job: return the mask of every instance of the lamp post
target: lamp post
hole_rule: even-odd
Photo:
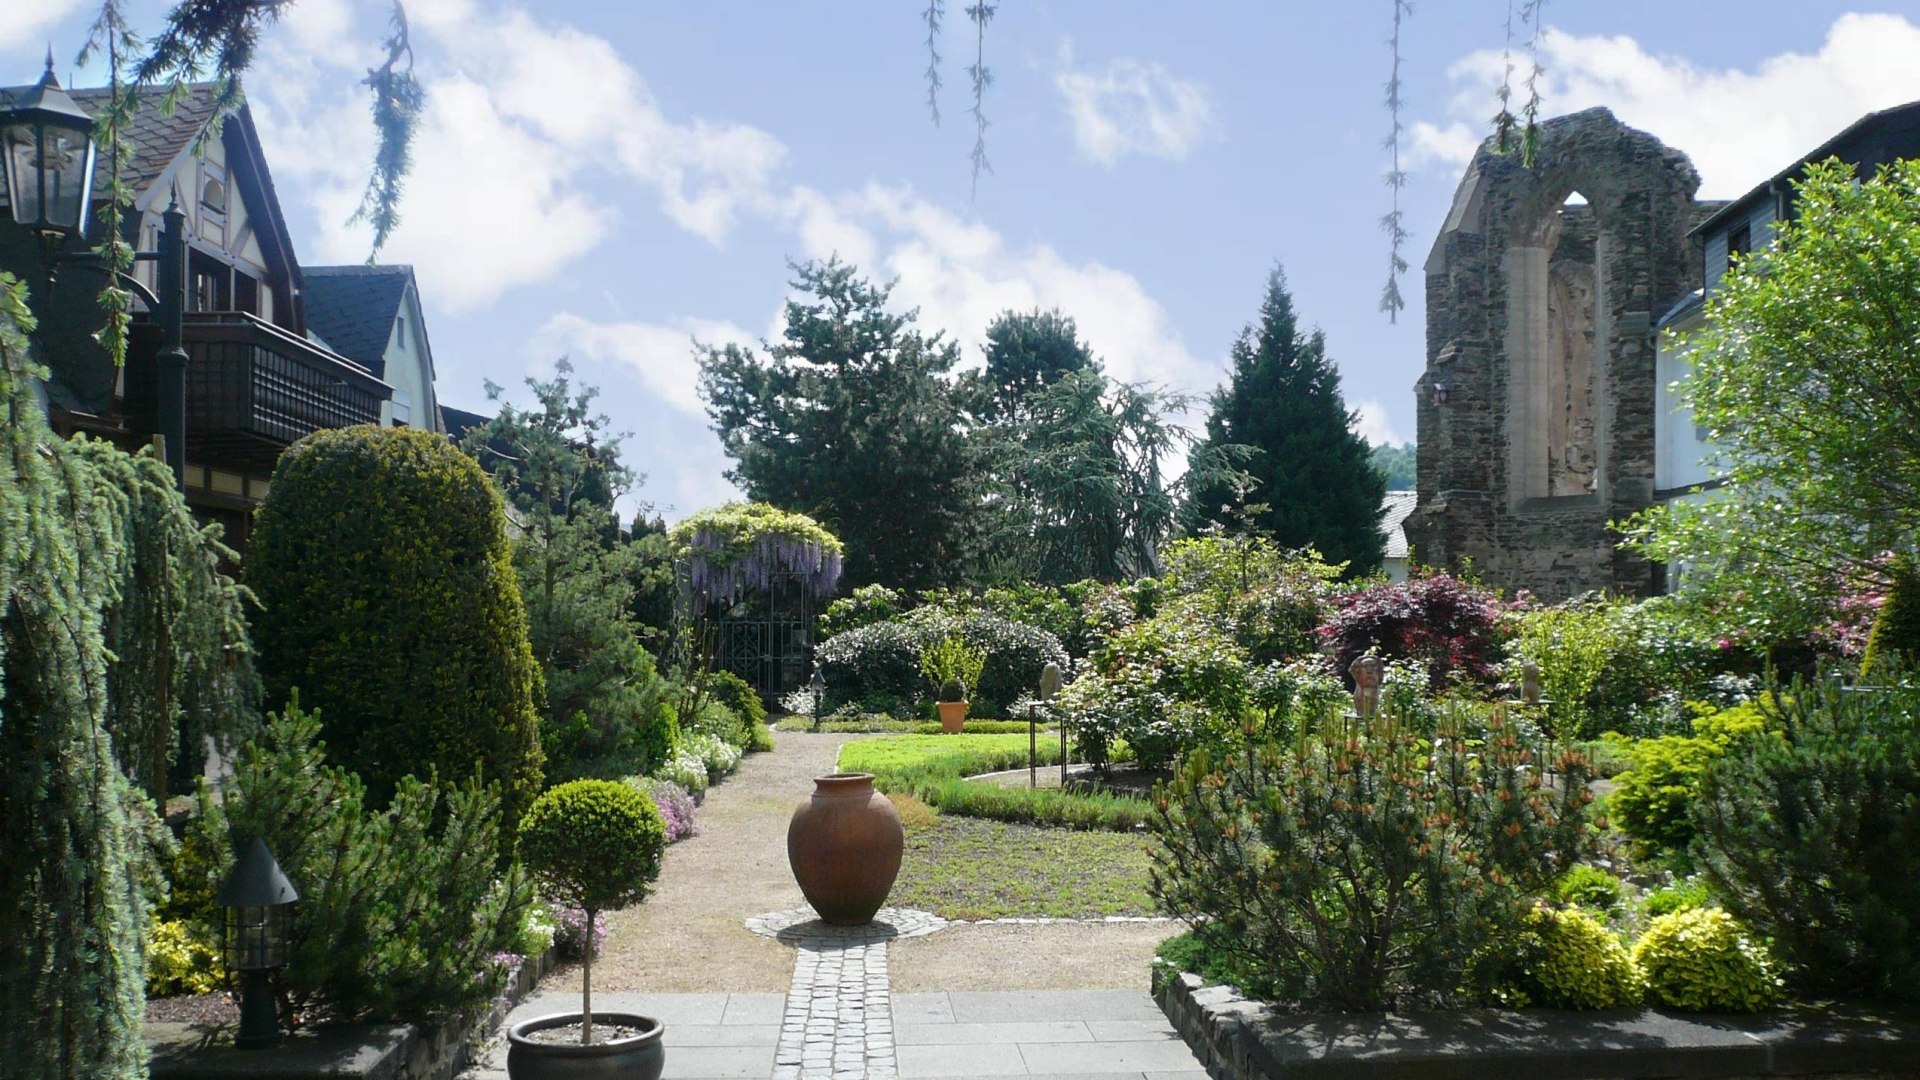
[[[809,682],[812,705],[812,729],[817,732],[820,728],[821,720],[826,689],[826,682],[817,660]]]
[[[1062,673],[1057,663],[1049,661],[1043,668],[1039,682],[1039,697],[1041,702],[1049,702],[1061,687]],[[1037,787],[1037,723],[1035,717],[1035,704],[1029,703],[1030,742],[1030,788]],[[1066,772],[1065,733],[1063,724],[1062,729],[1062,765],[1061,788],[1065,788]]]
[[[48,275],[49,295],[56,279],[60,248],[70,239],[84,239],[90,213],[96,152],[92,136],[95,121],[59,85],[49,50],[46,70],[38,83],[19,96],[0,99],[0,167],[13,221],[38,235]],[[154,425],[177,485],[184,490],[187,356],[183,342],[183,316],[187,301],[185,216],[177,207],[165,211],[159,251],[136,253],[138,261],[158,261],[157,295],[123,274],[120,283],[140,294],[161,324],[164,344],[158,358]]]
[[[215,900],[227,910],[224,940],[227,967],[241,976],[240,1026],[234,1044],[239,1049],[267,1048],[280,1044],[282,1036],[270,972],[286,964],[290,950],[291,904],[299,897],[261,838],[256,836],[248,843]]]

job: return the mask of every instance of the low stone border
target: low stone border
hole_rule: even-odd
[[[1598,1012],[1470,1010],[1443,1013],[1348,1015],[1282,1013],[1224,986],[1206,986],[1199,976],[1156,967],[1154,997],[1214,1080],[1441,1080],[1498,1077],[1502,1080],[1577,1080],[1581,1078],[1749,1078],[1791,1076],[1861,1077],[1914,1076],[1920,1067],[1920,1018],[1837,1005],[1800,1006],[1756,1015],[1700,1015],[1641,1009]]]
[[[402,1024],[356,1024],[318,1029],[290,1036],[280,1047],[242,1052],[232,1046],[232,1028],[181,1024],[148,1024],[145,1029],[150,1052],[150,1080],[450,1080],[466,1068],[483,1042],[497,1032],[508,1014],[558,962],[554,949],[542,956],[523,960],[510,977],[507,986],[482,1015],[455,1017],[431,1028]]]
[[[755,934],[784,941],[861,942],[925,936],[946,927],[948,920],[922,910],[886,907],[876,913],[871,923],[859,926],[835,926],[821,921],[812,908],[804,907],[754,916],[745,920],[745,927]]]

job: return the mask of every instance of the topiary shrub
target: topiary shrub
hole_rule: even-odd
[[[246,563],[247,582],[261,601],[253,632],[269,702],[284,702],[296,687],[309,708],[319,711],[337,760],[363,778],[376,805],[387,801],[404,775],[467,778],[478,762],[484,781],[498,785],[508,831],[540,787],[542,761],[535,704],[539,680],[512,561],[501,497],[479,465],[441,436],[425,430],[361,426],[314,432],[282,454],[254,528]]]
[[[844,633],[819,644],[815,654],[828,688],[828,710],[850,705],[869,711],[904,715],[914,713],[924,698],[921,659],[924,648],[955,634],[968,646],[983,651],[987,656],[976,686],[967,687],[977,716],[1004,715],[1012,703],[1035,689],[1045,663],[1069,664],[1065,650],[1051,633],[979,611],[955,617],[937,609],[921,608],[900,619],[874,624]]]
[[[1774,712],[1774,733],[1737,742],[1705,775],[1692,814],[1699,835],[1692,850],[1717,898],[1737,917],[1760,933],[1789,965],[1796,985],[1818,994],[1920,1001],[1920,688],[1848,692],[1823,680],[1799,686],[1763,707]]]
[[[1897,677],[1899,673],[1920,665],[1920,569],[1911,555],[1903,553],[1892,558],[1889,568],[1891,584],[1872,624],[1861,660],[1861,672],[1866,679]]]
[[[582,780],[559,785],[542,794],[528,810],[518,837],[520,858],[555,900],[581,909],[586,917],[585,940],[594,940],[598,914],[642,901],[658,875],[666,839],[666,824],[653,800],[626,784],[614,781]],[[583,950],[583,1043],[592,1043],[591,970],[594,948]]]
[[[1560,909],[1539,906],[1528,915],[1521,937],[1520,977],[1498,995],[1511,1005],[1575,1009],[1607,1009],[1628,1007],[1640,1003],[1644,990],[1643,978],[1626,946],[1595,916],[1580,908]]]
[[[1649,1001],[1691,1011],[1755,1012],[1769,1007],[1781,1000],[1782,984],[1772,960],[1732,915],[1721,909],[1709,907],[1684,910],[1654,918],[1632,950],[1632,958],[1644,977]]]

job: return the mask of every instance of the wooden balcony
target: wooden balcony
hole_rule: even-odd
[[[382,402],[391,398],[392,388],[360,366],[250,314],[235,312],[194,312],[185,317],[184,338],[189,357],[186,392],[188,453],[194,460],[244,470],[269,471],[283,449],[301,437],[319,429],[379,422]]]

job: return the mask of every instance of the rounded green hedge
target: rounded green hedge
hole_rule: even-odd
[[[1783,986],[1772,960],[1731,914],[1717,907],[1686,909],[1654,918],[1632,950],[1632,958],[1645,977],[1649,1001],[1681,1009],[1699,1011],[1759,1011],[1780,1001]]]
[[[542,794],[527,812],[518,837],[520,858],[555,898],[590,912],[614,910],[643,900],[658,875],[666,840],[666,823],[652,799],[623,781],[581,780],[559,785]]]
[[[283,702],[296,687],[304,706],[320,713],[325,738],[334,757],[364,778],[374,799],[385,802],[402,776],[435,774],[446,783],[474,774],[500,786],[505,826],[511,830],[541,785],[541,754],[535,703],[540,684],[511,556],[502,501],[480,466],[441,436],[426,431],[361,426],[317,432],[295,443],[278,461],[269,495],[259,511],[246,558],[246,579],[262,605],[253,626],[260,671],[271,703]]]

